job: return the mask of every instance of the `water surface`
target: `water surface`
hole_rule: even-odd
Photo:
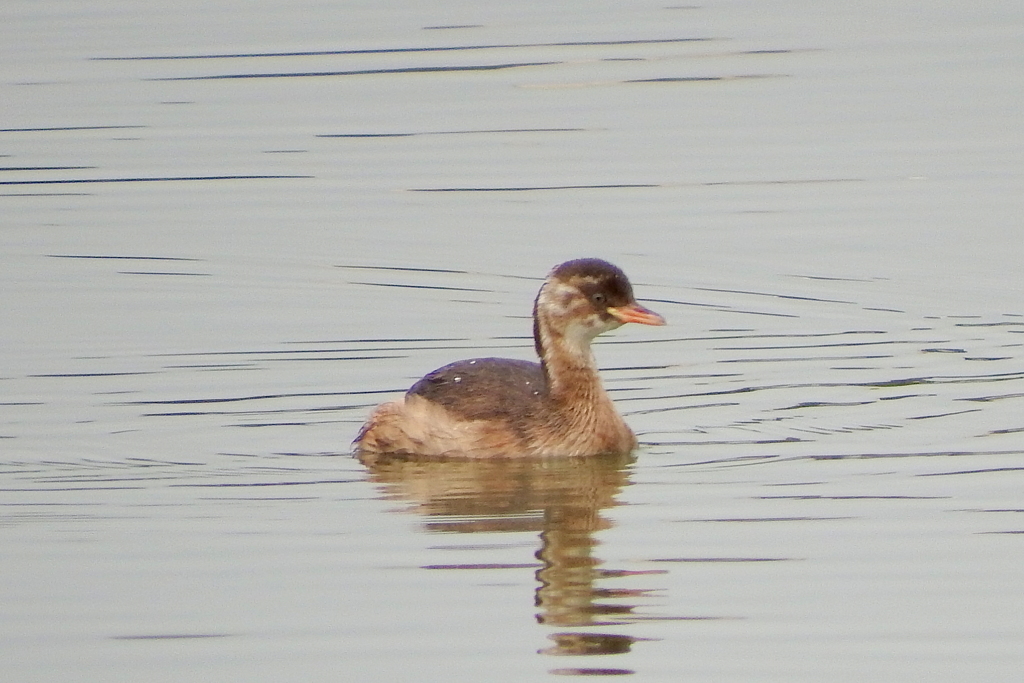
[[[547,680],[559,674],[718,681],[1011,680],[1022,668],[1024,383],[1020,102],[1024,16],[1016,3],[830,6],[794,1],[685,5],[463,4],[348,7],[289,3],[117,6],[13,3],[0,10],[0,206],[0,557],[0,652],[11,680]],[[352,459],[348,445],[369,410],[438,365],[472,356],[531,357],[529,309],[548,268],[580,255],[605,257],[627,270],[641,299],[670,320],[667,328],[622,328],[594,347],[607,387],[643,442],[636,459],[459,463]]]

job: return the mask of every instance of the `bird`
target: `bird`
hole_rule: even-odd
[[[457,361],[430,372],[410,387],[402,399],[375,407],[351,446],[359,458],[381,455],[421,456],[431,458],[496,458],[554,456],[627,455],[637,448],[637,438],[618,412],[602,384],[591,346],[593,338],[626,324],[665,325],[665,318],[636,302],[628,277],[615,265],[597,258],[581,258],[562,263],[551,269],[536,298],[533,309],[533,338],[539,362],[499,358],[479,358]]]

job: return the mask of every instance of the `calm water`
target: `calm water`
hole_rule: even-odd
[[[298,3],[6,3],[0,13],[0,659],[9,681],[546,680],[559,675],[619,675],[665,681],[1015,681],[1024,665],[1024,278],[1022,274],[1024,10],[1015,2],[832,5],[788,0],[685,5],[606,3],[582,11],[576,3],[403,5]],[[370,407],[396,395],[426,371],[460,357],[531,357],[529,307],[546,270],[576,256],[602,256],[625,268],[642,300],[670,320],[667,328],[624,328],[595,346],[606,384],[644,444],[635,459],[458,463],[354,460],[347,448]]]

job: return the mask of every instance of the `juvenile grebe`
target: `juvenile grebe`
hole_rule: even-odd
[[[596,336],[630,322],[652,325],[665,325],[664,318],[635,302],[630,282],[619,268],[598,258],[572,260],[553,268],[539,292],[534,305],[534,341],[540,364],[519,360],[488,358],[458,361],[429,373],[410,388],[402,400],[377,406],[353,443],[356,454],[405,454],[425,456],[473,458],[546,455],[571,456],[630,453],[637,445],[636,437],[620,416],[603,387],[590,346]]]

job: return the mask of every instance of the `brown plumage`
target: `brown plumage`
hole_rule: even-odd
[[[593,337],[629,322],[663,326],[663,318],[635,302],[630,282],[619,268],[605,261],[590,258],[570,261],[554,267],[540,290],[534,305],[534,340],[540,363],[498,358],[483,358],[459,361],[433,371],[413,385],[402,400],[382,405],[375,409],[352,445],[358,454],[394,453],[440,457],[575,456],[630,452],[638,445],[634,434],[619,415],[601,383],[590,347]]]

